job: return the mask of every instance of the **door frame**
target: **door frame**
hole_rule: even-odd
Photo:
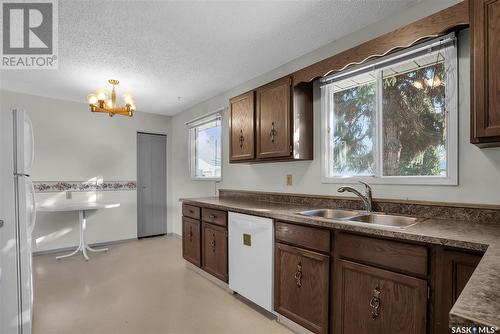
[[[169,160],[170,160],[168,155],[169,151],[168,140],[168,134],[165,132],[156,132],[145,130],[136,130],[136,138],[135,142],[136,146],[136,209],[137,213],[136,226],[136,231],[137,239],[144,238],[148,237],[139,237],[139,229],[138,208],[139,204],[138,197],[138,176],[139,168],[138,163],[139,165],[138,156],[138,138],[139,134],[152,135],[161,136],[165,137],[165,141],[166,153],[165,157],[166,177],[165,191],[166,203],[165,202],[166,207],[167,235],[169,234],[168,221],[168,204],[169,198],[167,185],[169,184],[169,173],[168,175],[169,167]]]

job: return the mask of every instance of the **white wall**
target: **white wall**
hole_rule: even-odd
[[[92,114],[87,104],[54,99],[5,91],[0,91],[1,112],[8,112],[13,108],[21,108],[27,111],[33,123],[35,139],[35,157],[32,179],[36,181],[83,181],[98,177],[106,181],[137,180],[136,135],[139,131],[167,134],[167,185],[171,179],[171,121],[170,117],[137,112],[132,118],[120,116],[110,117],[105,114]],[[120,203],[120,207],[93,212],[88,218],[87,230],[88,242],[94,243],[137,238],[137,217],[136,190],[131,191],[117,191],[72,193],[74,202],[96,195],[106,202]],[[77,213],[39,213],[34,234],[34,252],[78,245],[78,220]],[[66,201],[65,193],[40,193],[35,196],[38,203],[48,200]],[[171,187],[167,187],[167,200],[171,199]]]
[[[216,185],[212,182],[190,181],[188,168],[187,133],[184,122],[227,105],[229,98],[281,77],[329,56],[333,55],[401,26],[449,6],[459,1],[424,1],[408,10],[385,21],[377,23],[343,38],[232,89],[173,117],[172,124],[172,133],[175,144],[172,151],[173,163],[172,190],[173,210],[169,210],[174,233],[181,233],[180,210],[179,198],[211,196],[216,195]],[[416,186],[374,185],[375,197],[384,198],[422,200],[449,202],[500,204],[500,150],[494,149],[480,150],[469,143],[469,40],[468,31],[464,31],[459,38],[459,186]],[[226,110],[223,123],[223,180],[217,187],[249,190],[338,195],[336,191],[338,185],[321,183],[320,158],[320,101],[319,90],[316,84],[315,88],[314,105],[315,129],[314,161],[261,164],[228,164],[228,116]],[[293,174],[294,186],[285,186],[285,174]]]

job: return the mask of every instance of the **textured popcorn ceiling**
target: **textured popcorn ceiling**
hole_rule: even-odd
[[[350,0],[308,1],[85,1],[59,0],[59,70],[2,71],[1,88],[38,95],[84,102],[87,94],[99,87],[107,87],[107,78],[119,79],[118,94],[129,91],[136,96],[139,111],[170,115],[177,113],[328,43],[414,4],[416,0]]]

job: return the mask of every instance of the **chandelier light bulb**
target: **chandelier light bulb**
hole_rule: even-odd
[[[98,101],[98,98],[96,94],[92,93],[87,95],[87,100],[89,105],[96,105]]]
[[[106,102],[106,107],[112,109],[114,107],[113,104],[112,100],[108,99]]]
[[[96,94],[99,101],[104,101],[108,99],[109,95],[109,91],[103,88],[100,88],[96,90]]]
[[[127,93],[122,96],[122,100],[125,105],[134,105],[134,98],[131,94]]]

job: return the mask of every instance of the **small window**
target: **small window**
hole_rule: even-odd
[[[458,111],[457,106],[457,65],[455,39],[452,35],[417,47],[383,58],[362,67],[324,79],[322,87],[323,125],[323,181],[328,182],[347,182],[349,178],[362,179],[375,183],[400,184],[457,184]]]
[[[221,180],[221,153],[222,149],[221,140],[221,113],[216,113],[191,122],[187,124],[189,128],[190,156],[190,166],[192,179],[197,180]]]

